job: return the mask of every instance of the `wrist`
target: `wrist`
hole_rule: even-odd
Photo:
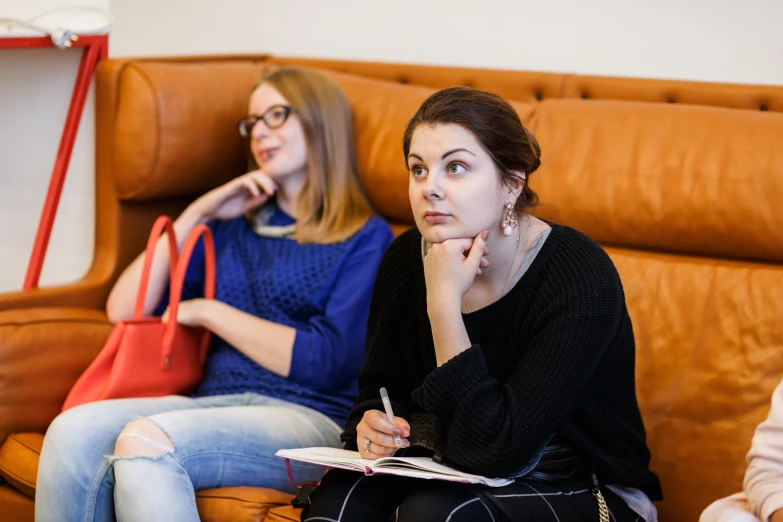
[[[216,300],[200,298],[195,300],[195,319],[199,326],[212,330],[210,323],[211,319],[216,313],[214,306]]]
[[[206,223],[208,219],[199,203],[198,199],[187,207],[177,219],[175,222],[175,226],[185,226],[189,229],[197,225]]]
[[[430,319],[432,321],[443,319],[451,319],[457,317],[461,317],[462,312],[461,307],[461,300],[452,298],[427,298],[427,312]]]

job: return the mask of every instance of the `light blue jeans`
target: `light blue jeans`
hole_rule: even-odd
[[[114,521],[124,522],[149,521],[195,522],[199,521],[194,491],[216,487],[255,486],[293,492],[285,467],[285,460],[274,456],[278,449],[317,446],[340,447],[341,428],[325,415],[304,406],[252,393],[200,398],[173,396],[160,398],[110,400],[76,407],[58,416],[47,431],[40,459],[37,483],[35,513],[36,522],[73,522]],[[155,457],[113,457],[115,442],[122,429],[135,418],[145,418],[157,425],[171,440],[174,450]],[[297,482],[319,479],[325,468],[290,462]]]

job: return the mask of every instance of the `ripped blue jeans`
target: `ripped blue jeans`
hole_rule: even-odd
[[[110,521],[127,522],[160,520],[184,522],[199,520],[194,491],[216,487],[257,486],[292,492],[285,466],[285,460],[273,456],[278,449],[317,446],[340,447],[340,426],[323,414],[304,406],[252,393],[198,398],[175,396],[159,398],[103,401],[74,408],[58,416],[47,431],[39,463],[35,507],[35,522],[77,522]],[[118,437],[125,427],[136,418],[146,418],[167,436],[171,444],[150,446],[159,450],[155,456],[115,457],[114,452]],[[325,469],[321,467],[291,462],[297,482],[319,479]],[[122,440],[133,435],[126,432]]]

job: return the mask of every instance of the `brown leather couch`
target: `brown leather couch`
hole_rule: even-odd
[[[652,467],[661,477],[666,498],[659,506],[661,521],[694,521],[711,500],[741,488],[745,456],[755,426],[766,414],[771,393],[783,372],[783,87],[716,84],[255,56],[108,60],[100,65],[97,83],[96,255],[87,276],[71,285],[0,295],[0,442],[0,473],[8,483],[0,488],[2,520],[31,521],[37,460],[44,431],[59,410],[68,389],[100,349],[110,330],[103,309],[109,289],[124,266],[141,251],[153,219],[164,212],[175,216],[191,199],[245,171],[247,155],[234,124],[245,111],[249,90],[266,68],[280,64],[308,65],[329,71],[346,91],[353,109],[362,183],[375,209],[399,231],[412,224],[401,144],[402,129],[419,104],[435,89],[453,85],[467,85],[496,92],[510,100],[541,143],[544,162],[531,181],[543,201],[539,214],[581,230],[605,246],[622,275],[637,340],[637,389],[653,456]],[[198,492],[198,504],[203,521],[299,520],[287,494],[252,488],[232,488]]]

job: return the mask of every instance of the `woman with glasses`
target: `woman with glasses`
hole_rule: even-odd
[[[393,236],[388,225],[371,211],[358,183],[350,109],[339,87],[316,71],[288,68],[268,74],[251,93],[248,115],[238,125],[259,168],[207,193],[191,204],[174,223],[180,242],[194,225],[207,222],[213,231],[217,257],[216,300],[203,300],[203,248],[192,257],[177,320],[182,324],[205,327],[215,333],[205,367],[205,376],[193,397],[178,396],[104,401],[73,408],[57,417],[48,430],[40,460],[36,499],[36,521],[115,520],[126,522],[158,520],[199,521],[194,492],[206,488],[246,486],[290,489],[284,461],[273,456],[278,449],[313,446],[340,446],[340,433],[357,391],[357,375],[362,363],[369,300],[377,266]],[[122,274],[108,298],[107,313],[112,322],[131,318],[144,257],[143,253]],[[154,256],[144,313],[166,315],[168,267],[167,247],[162,239]],[[323,469],[297,465],[296,477],[317,479]]]

